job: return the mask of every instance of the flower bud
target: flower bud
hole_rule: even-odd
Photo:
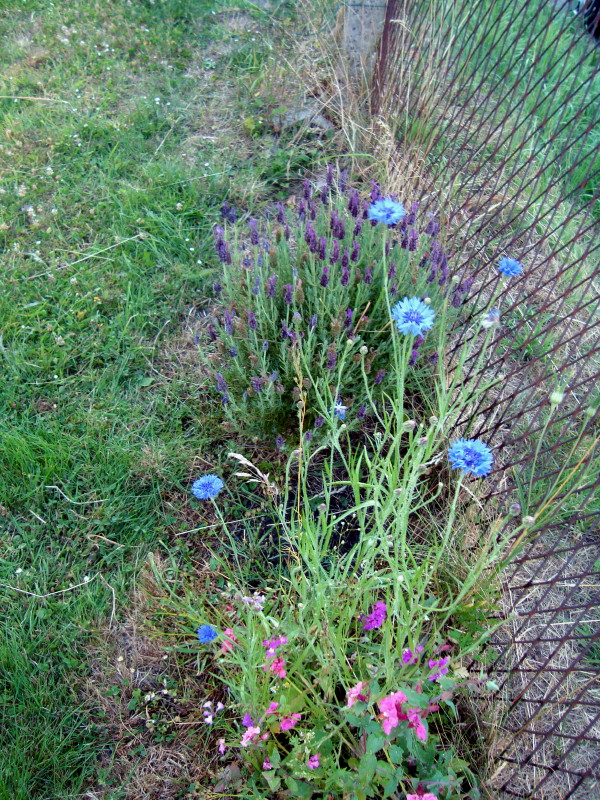
[[[522,522],[526,527],[529,527],[535,524],[536,520],[534,516],[528,516],[530,515],[523,517]]]
[[[428,441],[428,438],[424,436],[425,437],[420,437],[418,440],[418,445],[423,446],[427,445]]]
[[[519,515],[521,511],[521,507],[520,503],[516,502],[509,507],[509,511],[511,515],[515,516]]]
[[[598,410],[599,409],[594,407],[590,406],[585,409],[585,413],[587,417],[593,418],[596,414]]]
[[[402,494],[403,492],[403,488],[401,487],[394,489],[394,494],[398,496]]]
[[[402,430],[406,432],[414,430],[414,429],[417,425],[416,421],[412,420],[407,420],[409,421],[404,422],[402,428]]]
[[[431,298],[427,296],[423,298],[423,302],[428,305],[431,304]]]
[[[368,353],[368,347],[364,345],[360,347],[360,354],[364,356],[365,355]]]
[[[563,402],[564,398],[564,393],[557,389],[550,394],[550,402],[552,406],[559,406]]]
[[[327,507],[325,503],[321,503],[318,507],[318,511],[321,513],[324,513],[327,509]]]

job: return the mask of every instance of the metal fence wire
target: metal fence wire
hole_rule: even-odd
[[[463,319],[448,356],[473,329],[473,322],[493,298],[502,313],[484,364],[477,353],[467,367],[472,399],[459,423],[467,433],[494,443],[496,462],[483,508],[492,517],[531,492],[530,514],[542,517],[550,489],[561,510],[543,524],[503,575],[502,624],[488,648],[490,676],[496,681],[506,714],[488,724],[495,729],[495,770],[489,782],[490,796],[564,800],[571,798],[600,798],[600,465],[597,443],[600,364],[600,235],[600,47],[591,34],[599,25],[597,4],[533,0],[389,0],[372,86],[372,113],[392,123],[398,160],[406,166],[420,204],[440,217],[454,271],[469,288]],[[524,263],[524,272],[502,285],[495,264],[506,254]],[[570,469],[589,463],[586,481],[575,488],[569,480]]]

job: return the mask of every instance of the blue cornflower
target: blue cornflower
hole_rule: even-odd
[[[343,405],[340,400],[334,404],[334,416],[338,417],[340,420],[344,420],[347,409],[347,406]]]
[[[419,298],[415,297],[411,298],[405,297],[393,307],[391,311],[392,318],[395,320],[399,332],[406,335],[419,336],[433,327],[436,314],[433,309]]]
[[[382,198],[372,203],[369,208],[368,214],[368,218],[375,222],[381,222],[389,226],[395,225],[406,215],[406,211],[402,203],[394,201],[390,198]]]
[[[215,497],[224,487],[223,481],[216,475],[209,474],[201,477],[194,482],[191,490],[195,497],[202,500],[211,499]]]
[[[217,631],[210,625],[204,624],[199,627],[197,631],[197,637],[201,643],[206,644],[212,642],[218,635]]]
[[[523,265],[517,260],[507,257],[503,257],[498,264],[498,268],[501,273],[509,277],[512,277],[521,274],[523,270]]]
[[[460,439],[453,443],[448,452],[448,455],[453,469],[459,469],[467,473],[471,473],[478,477],[486,476],[490,471],[494,460],[490,448],[484,443],[478,440],[472,439],[468,440]]]

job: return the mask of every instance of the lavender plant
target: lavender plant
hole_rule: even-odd
[[[390,374],[390,304],[396,304],[397,325],[402,315],[408,320],[405,332],[411,334],[410,366],[426,365],[429,357],[435,360],[437,343],[426,336],[432,325],[409,323],[416,312],[415,302],[429,305],[426,315],[432,320],[443,304],[451,314],[461,305],[470,288],[469,279],[451,283],[448,258],[439,239],[439,224],[432,218],[420,219],[417,202],[407,210],[397,198],[385,198],[374,182],[369,197],[361,197],[355,188],[347,188],[345,175],[335,186],[334,171],[330,166],[326,184],[317,192],[306,180],[302,196],[293,210],[278,204],[276,213],[264,221],[230,224],[231,208],[224,209],[224,224],[215,228],[216,251],[223,267],[221,278],[214,285],[216,304],[201,347],[214,389],[219,395],[229,418],[244,430],[253,427],[277,437],[283,435],[290,420],[295,420],[302,394],[302,429],[307,440],[318,435],[323,416],[315,397],[330,394],[355,419],[367,402],[362,373],[368,374],[372,402],[393,385]]]

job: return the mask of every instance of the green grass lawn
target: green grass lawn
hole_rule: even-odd
[[[244,133],[243,118],[259,118],[265,97],[249,99],[248,81],[261,83],[270,41],[257,33],[258,11],[231,18],[208,0],[96,4],[85,0],[57,4],[9,1],[0,13],[2,77],[0,81],[0,245],[3,267],[3,291],[0,299],[2,380],[0,384],[0,595],[3,608],[0,669],[0,799],[59,799],[79,796],[95,779],[98,751],[109,746],[102,720],[91,716],[80,689],[89,669],[86,645],[104,636],[115,592],[117,615],[149,550],[171,529],[186,528],[167,502],[172,493],[187,492],[195,458],[220,459],[219,431],[193,357],[187,357],[188,375],[178,362],[173,342],[194,353],[181,334],[183,318],[196,320],[205,300],[213,258],[212,229],[225,196],[242,203],[252,192],[259,198],[284,182],[289,163],[272,159],[273,137]]]

